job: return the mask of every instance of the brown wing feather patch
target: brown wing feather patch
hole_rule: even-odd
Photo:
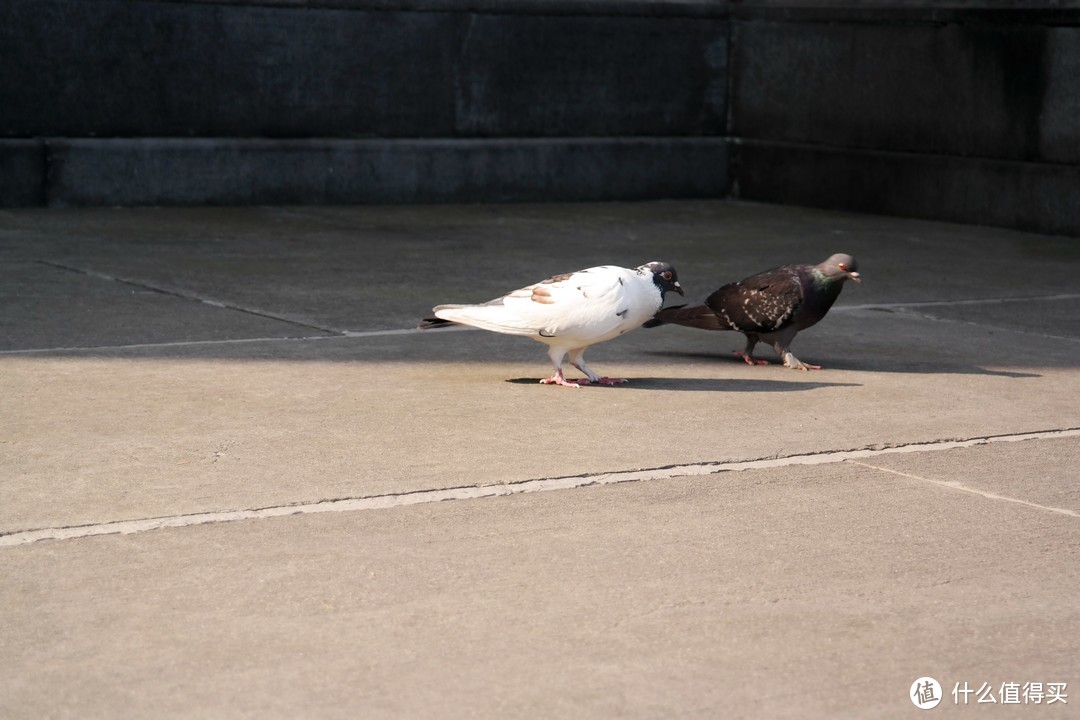
[[[543,281],[542,280],[542,284],[549,284],[563,281],[571,277],[573,273],[567,273],[563,274],[556,275]]]
[[[551,296],[551,294],[549,290],[541,285],[538,285],[533,288],[531,296],[531,300],[538,303],[547,304],[552,304],[556,301]]]

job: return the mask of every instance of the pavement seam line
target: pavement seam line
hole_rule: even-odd
[[[332,335],[273,337],[259,337],[205,340],[178,341],[101,346],[77,346],[44,348],[0,350],[0,355],[26,355],[67,352],[114,351],[160,348],[205,346],[271,342],[300,342],[403,335],[407,335],[422,332],[412,328],[354,332],[345,331]],[[463,326],[436,330],[435,332],[473,331],[477,328]]]
[[[1047,339],[1071,342],[1080,342],[1080,337],[1065,336],[993,324],[983,322],[943,317],[925,312],[903,308],[898,308],[895,314],[933,322],[959,324],[978,328],[990,331],[1007,332],[1023,334]]]
[[[338,335],[345,335],[344,331],[286,317],[268,311],[244,307],[188,291],[158,287],[148,282],[56,262],[38,259],[38,264],[103,280],[133,286],[156,293],[203,304],[213,307],[238,312],[276,321]]]
[[[936,322],[960,324],[992,331],[1019,333],[1052,340],[1072,342],[1080,342],[1080,338],[1009,327],[976,321],[944,317],[926,312],[919,312],[920,308],[953,307],[1036,301],[1059,301],[1080,299],[1080,294],[1056,294],[1049,295],[1022,297],[990,298],[944,301],[933,301],[855,305],[848,305],[835,308],[834,311],[858,313],[879,311],[894,312],[900,315]]]
[[[427,330],[407,328],[361,331],[335,329],[288,319],[276,315],[182,293],[160,289],[146,284],[93,271],[66,266],[48,261],[38,260],[43,264],[70,271],[141,287],[156,292],[297,325],[332,334],[315,336],[273,337],[181,341],[102,346],[81,346],[0,350],[0,355],[21,355],[68,352],[113,351],[119,350],[220,345],[261,342],[300,342],[348,338],[357,339],[388,336],[439,333],[457,331],[476,331],[476,328],[462,326]],[[837,306],[831,312],[861,312],[879,310],[895,310],[904,311],[912,308],[988,304],[998,304],[1038,300],[1049,301],[1080,299],[1080,294],[1056,294],[1016,298],[991,298],[903,303],[889,303]],[[1048,339],[1080,342],[1080,338],[1039,333],[1013,328],[992,326],[913,312],[908,312],[910,316],[933,321],[953,322],[1043,337]]]
[[[63,540],[115,534],[137,534],[154,530],[327,512],[351,512],[383,509],[451,500],[466,500],[605,485],[680,478],[747,470],[836,463],[891,454],[926,452],[1018,441],[1080,437],[1080,427],[979,437],[960,440],[942,440],[883,447],[809,453],[753,460],[708,462],[655,468],[526,480],[497,484],[414,491],[374,496],[335,499],[243,510],[216,511],[81,525],[15,531],[0,535],[0,547],[11,547],[44,540]]]
[[[1058,294],[1016,297],[997,297],[931,301],[922,301],[887,303],[873,303],[857,305],[843,305],[832,308],[831,312],[841,312],[871,310],[887,310],[926,307],[979,305],[990,304],[1004,304],[1020,302],[1043,301],[1056,301],[1080,299],[1080,293],[1060,293]]]
[[[1010,502],[1042,510],[1074,517],[1080,517],[1080,513],[1070,509],[1048,506],[1005,495],[977,489],[956,481],[945,481],[921,476],[889,468],[877,466],[872,464],[853,460],[852,463],[868,468],[885,472],[911,479],[944,487],[949,489],[973,494],[989,499]]]

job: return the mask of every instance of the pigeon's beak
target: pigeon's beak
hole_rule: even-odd
[[[847,272],[847,277],[856,282],[861,284],[862,280],[861,281],[861,276],[857,271]]]
[[[681,296],[685,296],[684,290],[679,282],[675,281],[673,285],[674,290],[680,294]]]

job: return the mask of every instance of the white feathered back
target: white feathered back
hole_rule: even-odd
[[[553,278],[519,289],[482,305],[440,305],[433,309],[438,318],[496,332],[527,336],[551,344],[556,339],[584,346],[610,339],[639,326],[653,315],[662,303],[662,294],[649,273],[613,266],[600,266]]]

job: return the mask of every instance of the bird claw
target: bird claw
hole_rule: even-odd
[[[788,368],[802,371],[821,370],[823,366],[805,363],[793,357],[789,360],[785,359],[784,365]]]
[[[565,387],[580,388],[582,384],[588,384],[588,379],[583,379],[580,381],[572,381],[567,379],[560,375],[555,375],[549,378],[540,379],[540,384],[551,384],[560,385]]]
[[[752,366],[759,365],[768,365],[769,361],[767,360],[754,358],[749,354],[744,351],[737,350],[733,353],[742,358],[747,364]]]
[[[576,379],[572,380],[555,374],[554,376],[540,380],[540,384],[553,384],[576,388],[593,384],[612,386],[617,384],[628,383],[628,379],[622,378],[599,377],[595,380],[591,380],[587,378]]]

